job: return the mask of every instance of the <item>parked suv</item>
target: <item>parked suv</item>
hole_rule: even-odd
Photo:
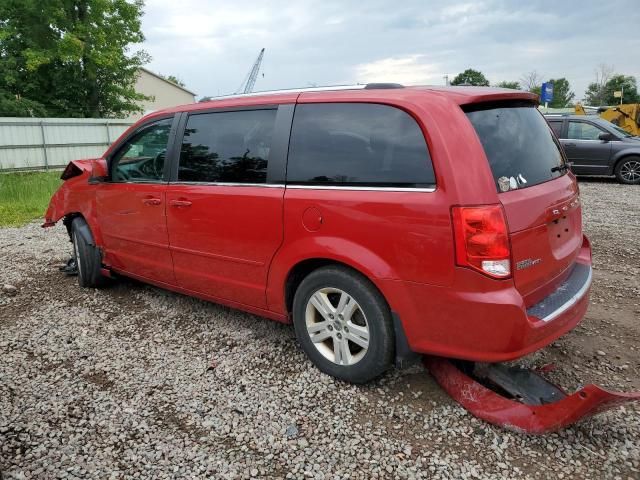
[[[633,136],[624,130],[609,122],[600,118],[581,115],[547,115],[546,117],[551,127],[562,143],[573,172],[578,175],[603,175],[608,176],[615,175],[619,182],[627,184],[640,184],[640,137]]]
[[[322,371],[350,382],[365,382],[416,353],[488,362],[514,359],[545,346],[578,324],[587,308],[591,274],[591,247],[583,233],[578,185],[567,167],[560,145],[536,107],[536,96],[525,92],[477,87],[403,87],[389,83],[345,88],[253,94],[178,107],[153,113],[136,123],[98,159],[71,162],[61,177],[66,181],[50,201],[45,227],[63,219],[73,242],[81,287],[97,287],[108,277],[121,275],[295,325],[296,336],[307,355]]]

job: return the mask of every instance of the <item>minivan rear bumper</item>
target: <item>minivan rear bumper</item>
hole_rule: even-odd
[[[489,280],[477,273],[463,268],[457,269],[456,280],[449,288],[401,281],[381,280],[380,285],[393,309],[400,317],[410,348],[415,352],[482,362],[501,362],[515,359],[544,347],[572,329],[581,321],[587,311],[592,276],[591,271],[591,247],[586,235],[571,273],[556,290],[535,305],[527,307],[524,300],[511,281]]]

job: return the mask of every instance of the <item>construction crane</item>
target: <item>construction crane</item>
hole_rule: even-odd
[[[252,92],[259,73],[259,71],[262,61],[265,49],[266,48],[262,48],[249,73],[238,89],[235,93],[236,95],[241,93],[246,94]]]

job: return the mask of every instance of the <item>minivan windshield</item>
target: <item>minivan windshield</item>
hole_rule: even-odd
[[[566,173],[567,169],[559,146],[542,114],[531,104],[510,104],[472,105],[464,109],[481,142],[492,171],[498,192],[530,187],[553,179]]]
[[[626,138],[630,137],[634,137],[630,133],[623,129],[615,125],[611,124],[610,127],[611,128],[612,128],[620,135]]]

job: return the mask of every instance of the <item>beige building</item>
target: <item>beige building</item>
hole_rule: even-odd
[[[152,98],[150,100],[141,102],[143,109],[143,113],[135,114],[129,118],[137,119],[148,113],[165,108],[195,102],[195,93],[185,88],[175,84],[156,74],[144,68],[140,68],[138,77],[135,88],[136,91]]]

